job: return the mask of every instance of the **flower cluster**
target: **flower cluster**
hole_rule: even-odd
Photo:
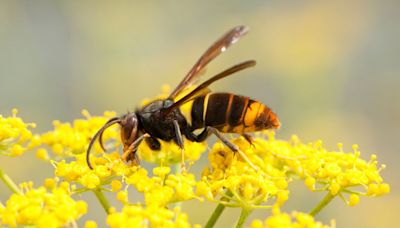
[[[145,208],[140,206],[132,205],[130,206],[125,206],[121,212],[114,212],[107,216],[107,223],[111,228],[134,227],[153,227],[157,228],[160,227],[171,228],[175,227],[186,228],[190,228],[191,226],[188,221],[188,218],[186,214],[181,212],[179,206],[171,210],[161,207],[153,206],[149,206]]]
[[[134,173],[127,177],[126,183],[135,187],[138,191],[143,193],[146,205],[150,206],[165,207],[169,205],[167,204],[174,203],[189,200],[196,197],[194,190],[196,183],[194,175],[189,173],[185,173],[171,174],[171,171],[169,167],[157,167],[153,169],[154,176],[150,177],[145,169],[141,168]],[[125,203],[127,202],[121,201]]]
[[[162,151],[154,151],[145,143],[143,143],[139,146],[138,151],[139,157],[144,161],[161,165],[167,165],[180,163],[182,159],[182,151],[184,154],[185,160],[188,160],[190,162],[197,161],[200,157],[206,150],[206,143],[199,143],[186,140],[185,145],[185,149],[183,152],[177,144],[169,142],[160,141]]]
[[[71,192],[69,182],[61,182],[58,186],[54,179],[47,179],[43,187],[34,188],[32,182],[29,182],[21,184],[22,192],[12,194],[5,205],[0,207],[0,224],[8,225],[14,227],[21,225],[34,225],[38,227],[59,227],[63,225],[75,224],[76,220],[78,219],[87,212],[87,203],[81,200],[75,201],[71,196]]]
[[[73,200],[74,196],[93,191],[108,214],[103,222],[112,227],[191,227],[186,216],[175,203],[183,203],[194,199],[200,202],[207,201],[218,204],[217,208],[208,221],[207,227],[213,226],[225,207],[236,207],[242,210],[238,223],[239,227],[243,225],[248,215],[255,209],[271,209],[272,215],[263,220],[254,220],[250,227],[328,227],[314,220],[314,216],[336,196],[341,197],[350,207],[358,204],[361,196],[376,197],[390,193],[390,186],[384,182],[380,173],[385,165],[378,165],[376,154],[367,161],[362,159],[357,145],[353,145],[352,151],[346,152],[340,143],[336,151],[327,150],[320,141],[309,143],[302,143],[295,135],[288,141],[276,139],[272,132],[257,133],[251,141],[242,137],[235,138],[230,141],[239,147],[239,152],[234,153],[221,142],[215,143],[208,152],[209,163],[205,166],[201,175],[186,171],[172,170],[168,165],[181,162],[181,149],[172,142],[161,142],[161,151],[153,152],[144,142],[138,149],[139,157],[145,161],[156,164],[151,173],[141,166],[130,166],[122,161],[118,128],[112,127],[105,132],[103,138],[108,152],[104,153],[98,143],[94,144],[93,153],[90,157],[94,169],[88,168],[85,152],[92,137],[107,120],[115,116],[115,112],[105,112],[103,116],[91,116],[87,111],[83,111],[84,119],[75,120],[72,124],[54,121],[54,130],[38,135],[33,135],[29,129],[35,125],[22,122],[14,110],[13,116],[6,118],[0,117],[0,153],[7,155],[18,155],[30,149],[36,149],[38,158],[48,161],[54,168],[55,177],[48,178],[42,186],[34,188],[31,183],[24,183],[19,187],[0,169],[0,179],[14,192],[3,206],[0,202],[0,225],[8,225],[13,227],[21,225],[51,226],[76,226],[75,222],[87,211],[87,204],[82,200]],[[327,195],[308,215],[297,211],[290,214],[281,212],[283,204],[290,199],[288,186],[295,180],[301,180],[313,192],[325,191]],[[204,143],[195,143],[185,140],[185,158],[195,163],[208,146]],[[123,204],[120,212],[110,206],[102,191],[111,191],[115,198]],[[143,195],[144,201],[140,202],[135,198],[129,197],[133,189]],[[85,227],[97,227],[97,221],[86,221]]]
[[[22,154],[28,150],[40,145],[40,139],[38,135],[33,135],[30,129],[36,126],[34,123],[26,123],[19,117],[17,117],[18,110],[13,108],[12,112],[12,116],[6,118],[0,115],[0,154],[11,156],[18,156]]]
[[[65,158],[72,157],[76,154],[80,154],[85,153],[89,143],[94,134],[105,124],[107,120],[115,116],[115,112],[106,111],[103,116],[91,116],[88,111],[84,110],[81,112],[86,119],[76,119],[72,124],[68,123],[63,123],[57,120],[53,122],[54,130],[43,134],[40,137],[43,144],[49,147],[56,157],[60,159]],[[118,142],[119,134],[115,127],[104,132],[103,137],[107,142],[111,141],[108,139],[113,139],[111,145],[106,145],[106,149],[109,146],[113,148],[119,146],[119,140]],[[93,150],[95,152],[100,153],[101,151],[100,145],[95,144]],[[39,150],[39,153],[44,153]],[[37,157],[46,158],[39,156]]]
[[[252,147],[244,138],[238,138],[231,141],[236,145],[250,158],[250,161],[243,160],[243,155],[235,154],[227,147],[220,143],[216,143],[209,153],[209,160],[212,168],[206,168],[203,172],[203,176],[201,180],[198,184],[197,193],[203,196],[208,200],[221,202],[217,198],[229,198],[230,202],[226,205],[240,207],[254,208],[272,198],[276,198],[276,204],[280,207],[288,198],[288,180],[284,170],[279,170],[271,164],[262,160],[261,158],[254,160],[255,156],[251,156],[260,148],[255,143]],[[258,165],[259,169],[255,169],[251,162]]]
[[[64,160],[57,162],[52,162],[55,166],[55,175],[64,179],[72,183],[77,183],[81,185],[87,189],[93,189],[100,188],[111,183],[114,178],[122,178],[122,176],[127,175],[135,170],[135,167],[130,167],[123,163],[118,152],[111,153],[105,154],[101,157],[94,159],[96,165],[95,165],[93,170],[89,168],[86,162],[86,158],[84,154],[75,155],[75,160],[67,162],[68,161]]]
[[[294,212],[290,214],[284,213],[280,213],[280,212],[274,214],[263,221],[257,219],[257,220],[252,221],[251,226],[251,228],[261,228],[265,227],[270,228],[280,228],[284,227],[295,228],[305,227],[322,228],[327,228],[331,227],[334,228],[335,224],[333,220],[332,222],[333,223],[329,226],[316,221],[314,219],[311,215],[299,212]]]
[[[389,184],[383,182],[380,172],[386,165],[378,166],[377,156],[373,154],[368,162],[360,158],[360,153],[357,145],[353,145],[353,152],[344,152],[342,143],[338,143],[338,151],[330,151],[324,148],[321,140],[312,143],[302,144],[296,135],[289,141],[275,140],[273,133],[267,132],[269,140],[257,140],[255,143],[262,149],[257,152],[259,156],[263,154],[269,154],[268,164],[275,164],[278,169],[283,169],[300,179],[304,180],[305,185],[312,191],[327,191],[333,196],[339,195],[343,199],[350,205],[353,206],[359,202],[359,195],[376,196],[387,194],[390,190]],[[349,200],[346,200],[343,195],[345,193],[350,194]]]

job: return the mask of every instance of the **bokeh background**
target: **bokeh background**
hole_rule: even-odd
[[[0,0],[0,114],[7,116],[15,106],[24,120],[37,123],[36,133],[52,129],[52,120],[70,121],[81,116],[81,109],[87,109],[93,114],[100,114],[105,110],[114,110],[121,113],[134,109],[142,100],[160,94],[162,84],[176,85],[206,48],[227,30],[236,25],[248,25],[251,30],[249,34],[210,65],[207,70],[208,77],[242,60],[253,59],[258,60],[258,66],[215,84],[212,90],[233,92],[253,97],[271,106],[279,115],[283,126],[277,133],[278,138],[287,139],[295,133],[305,142],[321,139],[327,148],[336,149],[337,142],[343,142],[348,151],[354,143],[359,144],[363,159],[376,152],[379,161],[387,165],[383,175],[392,188],[392,194],[379,198],[362,198],[361,203],[352,209],[336,198],[317,218],[325,222],[335,218],[339,227],[397,227],[400,208],[400,144],[399,140],[400,132],[400,43],[400,1],[197,1],[64,1],[26,1]],[[0,166],[18,182],[33,180],[40,184],[53,168],[36,160],[31,153],[17,159],[1,158]],[[309,192],[300,182],[292,188],[291,199],[284,209],[308,211],[324,196]],[[182,205],[193,223],[204,224],[215,205],[194,203]],[[90,200],[90,213],[83,218],[100,220],[106,216],[92,195],[84,193],[83,198]],[[227,209],[217,226],[233,225],[240,210]],[[4,202],[10,192],[0,183],[0,200]],[[269,211],[257,211],[251,218],[265,218]],[[206,163],[208,158],[204,154],[201,162]]]

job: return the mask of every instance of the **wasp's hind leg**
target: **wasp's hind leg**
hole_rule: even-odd
[[[254,142],[253,144],[254,141],[254,138],[250,135],[246,133],[243,133],[242,135],[250,145],[250,146],[254,146]]]
[[[211,127],[207,127],[208,130],[215,135],[228,147],[235,153],[239,151],[239,147],[231,142],[220,132],[215,128]]]
[[[181,150],[181,168],[182,172],[186,172],[186,167],[184,155],[184,144],[183,139],[177,119],[173,121],[175,132],[175,142],[177,143]]]
[[[211,127],[206,127],[200,134],[196,135],[192,132],[188,132],[190,133],[186,136],[192,141],[201,142],[203,141],[212,133],[218,137],[222,142],[234,152],[238,152],[239,148],[234,144],[231,142],[221,133],[215,128]]]
[[[239,150],[238,146],[231,142],[220,132],[215,128],[209,126],[205,128],[204,129],[199,135],[195,135],[193,132],[189,132],[189,134],[185,135],[192,141],[201,142],[205,140],[211,133],[215,135],[229,148],[235,153],[239,151]],[[250,144],[252,139],[250,135],[244,134],[243,135],[243,136]]]
[[[189,130],[186,133],[185,131],[185,136],[191,141],[198,142],[202,142],[206,140],[210,134],[210,131],[208,127],[205,127],[201,133],[197,135],[193,133],[193,132]]]
[[[220,132],[215,128],[211,127],[207,127],[209,131],[215,135],[228,147],[236,154],[237,151],[242,157],[249,165],[251,167],[257,171],[259,170],[259,168],[251,162],[251,161],[244,152],[241,151],[238,146],[231,142]]]

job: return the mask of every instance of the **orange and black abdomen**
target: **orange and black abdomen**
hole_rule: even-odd
[[[237,95],[229,93],[212,93],[197,97],[192,101],[191,110],[189,121],[193,129],[198,129],[207,126],[215,127],[222,132],[229,133],[241,133],[257,131],[272,128],[278,128],[280,124],[276,115],[270,108],[263,104],[247,97]]]

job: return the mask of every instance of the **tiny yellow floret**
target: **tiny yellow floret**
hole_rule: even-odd
[[[89,220],[85,222],[84,227],[85,228],[97,228],[98,227],[96,222],[92,220]]]
[[[350,206],[354,206],[358,204],[360,200],[360,197],[356,194],[350,194],[348,205],[349,204]]]

